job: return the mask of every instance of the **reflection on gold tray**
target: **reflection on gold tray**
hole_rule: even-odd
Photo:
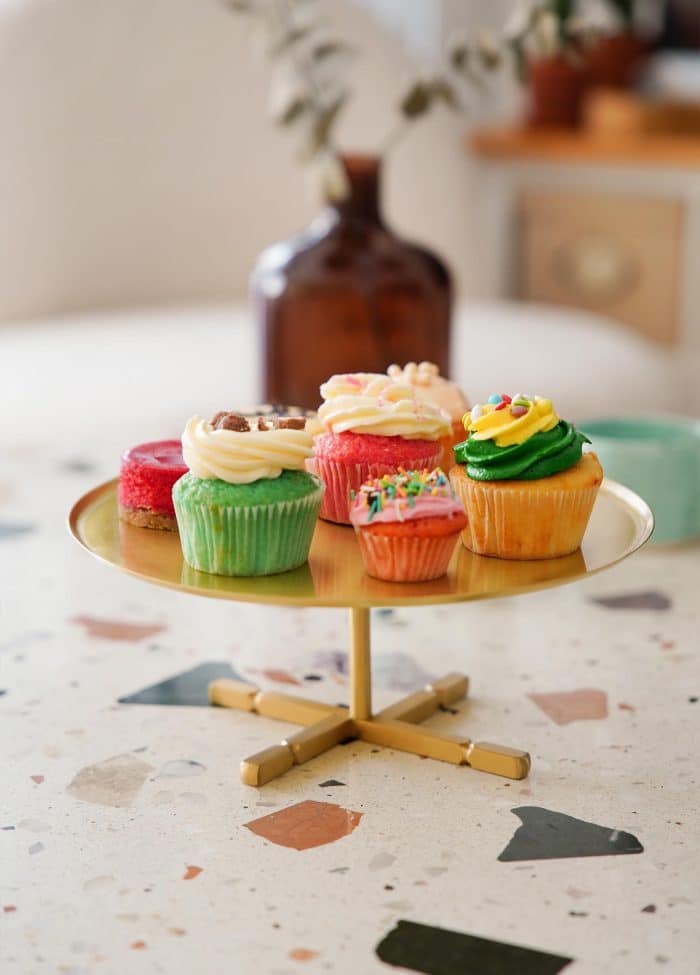
[[[70,529],[78,542],[100,559],[150,582],[206,596],[257,602],[303,605],[358,607],[414,605],[458,601],[513,594],[568,582],[615,564],[641,546],[651,534],[654,522],[648,506],[631,491],[612,481],[604,480],[581,549],[563,558],[534,561],[510,561],[475,555],[458,543],[447,574],[438,580],[420,583],[391,583],[373,579],[365,573],[353,529],[320,521],[316,527],[308,563],[293,571],[266,577],[224,577],[196,571],[184,563],[177,534],[135,527],[119,520],[116,501],[117,479],[91,490],[73,506],[69,519]]]

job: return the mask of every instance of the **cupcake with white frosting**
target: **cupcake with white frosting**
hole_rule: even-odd
[[[182,437],[183,456],[189,470],[173,487],[173,499],[184,559],[195,569],[220,575],[245,576],[269,575],[293,569],[306,562],[324,490],[320,479],[305,470],[305,463],[312,453],[312,440],[304,418],[246,417],[232,412],[220,412],[208,421],[195,416],[188,421]]]
[[[434,469],[442,453],[441,438],[450,433],[450,418],[438,407],[419,400],[410,384],[395,381],[383,374],[359,373],[333,376],[320,387],[324,401],[318,410],[317,435],[314,440],[314,459],[306,466],[321,477],[327,488],[321,509],[321,518],[348,525],[351,491],[358,491],[365,480],[405,470]]]
[[[415,398],[418,402],[430,404],[440,409],[450,417],[451,431],[441,439],[443,453],[439,465],[448,471],[455,462],[453,447],[464,440],[465,434],[462,418],[469,409],[470,405],[468,400],[457,384],[440,375],[439,368],[436,364],[426,361],[418,363],[408,362],[403,368],[397,364],[390,365],[387,370],[388,376],[396,382],[406,383],[412,387]]]

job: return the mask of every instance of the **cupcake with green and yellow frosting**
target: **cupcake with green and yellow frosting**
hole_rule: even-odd
[[[173,499],[184,559],[192,568],[214,574],[236,576],[255,576],[275,574],[295,568],[306,562],[324,491],[321,479],[303,469],[312,452],[312,440],[304,417],[248,417],[232,412],[220,412],[208,421],[195,416],[188,421],[182,438],[183,456],[189,470],[173,487]]]
[[[467,439],[455,447],[456,464],[450,472],[450,479],[467,512],[468,523],[461,536],[465,547],[479,554],[509,559],[538,559],[564,556],[579,548],[603,477],[602,468],[595,454],[583,451],[583,444],[590,442],[573,425],[559,418],[550,400],[537,396],[493,394],[485,404],[478,404],[463,416]]]

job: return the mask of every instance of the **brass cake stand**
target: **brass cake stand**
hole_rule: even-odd
[[[223,577],[195,571],[184,562],[177,534],[143,529],[121,522],[117,516],[117,479],[92,490],[76,502],[69,515],[69,528],[79,543],[97,558],[149,582],[200,595],[233,600],[299,606],[345,607],[350,610],[350,707],[332,706],[300,697],[268,692],[243,682],[219,678],[209,685],[210,703],[251,712],[304,726],[302,730],[241,762],[241,779],[247,785],[260,786],[350,737],[515,779],[525,778],[531,765],[526,751],[439,733],[420,725],[441,706],[448,706],[467,695],[469,681],[465,675],[451,674],[373,715],[371,702],[370,611],[373,607],[429,605],[517,594],[569,582],[612,566],[634,552],[650,537],[654,520],[648,505],[627,488],[606,479],[602,484],[581,549],[566,558],[519,562],[480,557],[458,545],[446,576],[426,583],[388,583],[366,576],[352,528],[318,522],[307,564],[295,570],[268,577]]]

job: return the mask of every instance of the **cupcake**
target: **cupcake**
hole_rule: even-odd
[[[403,368],[396,364],[389,366],[387,373],[394,381],[407,383],[412,387],[417,402],[428,403],[438,407],[448,414],[452,425],[451,433],[441,438],[443,453],[439,464],[448,471],[455,462],[453,451],[453,447],[464,439],[464,429],[462,418],[471,405],[457,384],[439,375],[439,368],[436,364],[425,361],[418,364],[409,361]]]
[[[366,481],[355,495],[350,511],[350,518],[356,532],[366,571],[371,576],[388,581],[403,582],[425,581],[438,578],[445,574],[460,532],[467,524],[462,504],[455,496],[448,479],[441,469],[431,471],[403,471]]]
[[[240,414],[221,411],[208,422],[196,416],[188,421],[182,439],[183,455],[189,470],[173,487],[173,498],[184,559],[192,567],[201,571],[222,575],[247,576],[271,575],[292,569],[306,562],[324,490],[320,479],[304,470],[305,461],[312,454],[312,436],[306,431],[304,418],[247,418]]]
[[[173,531],[177,530],[172,494],[172,486],[188,470],[183,458],[181,444],[178,439],[145,443],[131,448],[122,454],[118,492],[118,507],[120,519],[140,527]]]
[[[321,477],[327,488],[321,509],[321,518],[349,525],[350,492],[359,490],[364,481],[404,470],[434,469],[442,452],[440,438],[450,434],[450,419],[437,407],[418,401],[411,386],[397,382],[382,374],[360,373],[333,376],[320,388],[324,401],[319,409],[316,429],[320,431],[314,440],[314,459],[306,466]]]
[[[461,536],[465,547],[479,554],[509,559],[539,559],[563,556],[573,552],[580,546],[603,475],[602,469],[595,453],[582,453],[582,444],[591,442],[570,424],[558,417],[550,400],[535,396],[495,394],[483,405],[476,405],[463,419],[469,437],[455,448],[457,464],[450,472],[451,483],[464,504],[469,521]]]

